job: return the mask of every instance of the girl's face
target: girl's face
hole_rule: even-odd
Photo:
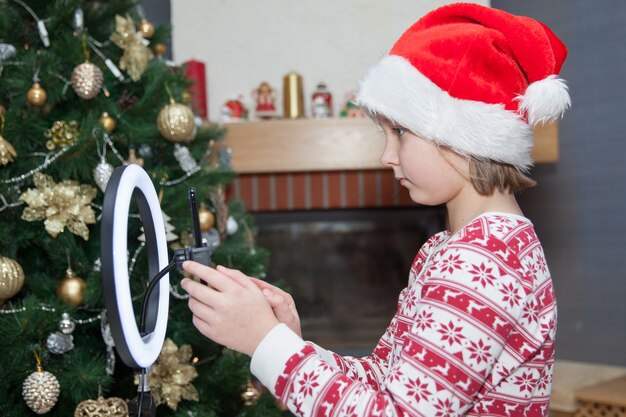
[[[395,178],[399,180],[401,185],[408,189],[411,199],[418,204],[431,205],[446,204],[458,197],[466,187],[471,185],[467,179],[469,170],[467,160],[454,152],[444,148],[440,148],[433,142],[422,138],[402,127],[383,119],[380,123],[385,133],[385,146],[380,163],[393,169]]]

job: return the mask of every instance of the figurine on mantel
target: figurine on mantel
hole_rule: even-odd
[[[255,116],[261,119],[270,119],[276,116],[275,98],[276,98],[274,89],[266,82],[262,82],[257,89],[252,91],[252,95],[256,102],[255,112]]]
[[[352,91],[345,94],[345,103],[343,107],[340,112],[340,117],[345,118],[366,118],[365,114],[358,104],[357,106],[355,101],[356,93]]]
[[[243,101],[243,95],[238,95],[230,99],[222,106],[221,112],[222,122],[233,122],[246,121],[248,118],[248,110]]]
[[[332,117],[333,113],[332,96],[324,83],[319,83],[316,90],[312,96],[312,101],[311,105],[313,118],[328,118]]]

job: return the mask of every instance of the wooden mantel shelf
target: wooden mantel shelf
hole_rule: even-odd
[[[362,119],[336,118],[334,119],[307,119],[230,123],[225,124],[227,131],[226,140],[233,152],[232,164],[235,171],[243,174],[323,171],[381,169],[379,160],[384,144],[382,132],[370,119]],[[532,153],[536,164],[558,162],[558,129],[556,124],[541,127],[535,130],[535,146]]]

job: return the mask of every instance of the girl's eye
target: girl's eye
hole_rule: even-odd
[[[407,130],[407,129],[397,126],[399,127],[394,127],[390,130],[395,133],[398,138],[402,137]]]

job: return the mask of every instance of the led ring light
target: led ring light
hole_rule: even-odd
[[[104,197],[101,225],[101,254],[103,287],[105,303],[112,335],[119,355],[125,364],[133,368],[147,368],[155,362],[162,348],[165,337],[169,304],[169,276],[165,275],[155,290],[147,301],[146,320],[146,334],[140,334],[135,317],[129,284],[127,242],[128,218],[131,198],[135,198],[143,224],[148,262],[148,276],[156,277],[159,272],[168,266],[168,253],[163,219],[156,191],[148,174],[139,165],[131,164],[116,169],[109,180]]]

